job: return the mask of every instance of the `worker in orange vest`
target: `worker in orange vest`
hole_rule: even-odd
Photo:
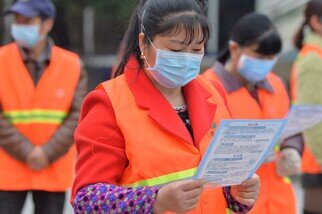
[[[224,88],[227,98],[227,103],[233,118],[244,119],[278,119],[283,118],[287,115],[289,107],[289,97],[282,81],[275,74],[271,73],[277,59],[277,55],[280,51],[282,46],[281,38],[270,20],[264,15],[256,13],[251,13],[240,19],[233,28],[227,51],[221,55],[213,67],[202,75],[212,82],[220,82]],[[300,173],[300,166],[302,147],[302,141],[301,134],[288,139],[281,144],[281,151],[277,152],[271,151],[271,154],[257,172],[261,179],[261,190],[258,200],[254,206],[250,213],[263,214],[274,214],[279,213],[296,214],[296,208],[295,196],[292,185],[285,176]]]
[[[293,66],[291,77],[291,88],[293,103],[296,105],[322,105],[322,96],[320,92],[322,89],[321,85],[322,77],[322,0],[313,0],[308,3],[305,12],[305,19],[295,38],[295,45],[300,51],[298,56]],[[304,136],[305,147],[303,155],[302,170],[303,172],[302,181],[304,189],[304,214],[321,214],[322,212],[321,202],[322,192],[322,146],[321,142],[322,132],[322,125],[321,123],[310,129],[303,132]]]
[[[77,125],[82,100],[86,93],[87,84],[85,71],[82,67],[79,57],[75,54],[57,47],[47,35],[52,28],[55,16],[55,8],[50,0],[19,0],[8,9],[7,14],[14,15],[11,27],[11,34],[15,42],[4,46],[0,48],[0,213],[5,214],[16,214],[21,213],[27,194],[31,191],[35,207],[35,213],[41,213],[58,214],[62,213],[65,199],[65,191],[71,186],[75,153],[73,146],[73,133]]]
[[[71,201],[76,213],[149,213],[190,213],[199,214],[226,213],[226,207],[217,206],[216,199],[223,198],[234,212],[244,213],[250,210],[256,199],[259,191],[259,181],[257,176],[245,181],[242,185],[235,186],[222,189],[204,188],[205,181],[191,179],[222,118],[230,118],[230,113],[226,107],[221,88],[217,88],[198,75],[206,41],[208,40],[210,29],[202,8],[196,0],[141,0],[133,15],[124,39],[120,62],[115,78],[102,84],[85,99],[82,110],[80,123],[75,133],[75,140],[78,152],[76,167],[76,176],[73,187]]]

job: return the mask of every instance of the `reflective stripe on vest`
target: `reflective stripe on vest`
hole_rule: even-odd
[[[233,214],[233,213],[228,207],[226,210],[226,214]]]
[[[164,184],[178,180],[180,180],[193,177],[197,169],[198,168],[193,168],[191,169],[190,169],[182,171],[169,174],[145,180],[142,180],[129,185],[130,186],[156,186]]]
[[[292,183],[291,179],[288,177],[284,177],[284,179],[283,179],[285,183],[290,184]]]
[[[20,110],[14,111],[7,111],[3,112],[4,116],[13,124],[17,125],[18,124],[30,124],[35,123],[54,124],[58,124],[56,125],[62,124],[64,120],[68,115],[68,113],[64,111],[51,110],[35,109],[27,111],[29,110],[18,111]]]

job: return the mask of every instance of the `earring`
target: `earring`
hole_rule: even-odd
[[[141,59],[145,59],[145,56],[143,52],[141,52],[141,57],[140,55]]]

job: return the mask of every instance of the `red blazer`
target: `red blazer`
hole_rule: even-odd
[[[79,190],[83,187],[92,184],[101,182],[112,184],[117,184],[127,166],[128,162],[125,152],[125,144],[123,136],[118,128],[111,103],[105,91],[100,87],[89,94],[85,100],[82,108],[80,122],[78,127],[75,132],[75,140],[78,153],[78,159],[76,165],[76,176],[72,191],[72,201]],[[216,105],[212,104],[206,101],[212,95],[207,91],[195,80],[183,87],[194,136],[193,140],[191,136],[180,118],[174,111],[171,105],[161,93],[155,87],[145,73],[133,59],[125,68],[125,76],[128,83],[137,103],[140,108],[146,108],[150,109],[149,116],[159,124],[160,128],[165,129],[174,135],[183,139],[188,143],[195,144],[198,148],[198,143],[208,130],[212,123],[216,110]],[[218,85],[217,90],[224,96],[224,90]]]

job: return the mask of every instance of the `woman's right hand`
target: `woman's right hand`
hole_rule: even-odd
[[[187,212],[195,208],[200,198],[201,194],[203,190],[203,187],[206,182],[203,180],[185,180],[183,181],[177,181],[166,185],[161,188],[160,189],[157,195],[156,201],[155,201],[153,213],[160,214],[168,211],[178,213],[182,213]]]

